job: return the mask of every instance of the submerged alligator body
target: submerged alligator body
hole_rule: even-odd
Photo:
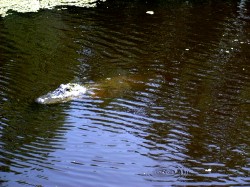
[[[66,84],[61,84],[57,89],[42,96],[36,99],[36,102],[40,104],[52,104],[66,102],[76,98],[78,98],[85,94],[87,90],[86,87],[80,85],[76,83],[70,83]]]
[[[36,99],[35,101],[40,104],[48,104],[63,103],[77,98],[81,98],[87,91],[92,97],[107,98],[114,98],[120,96],[122,97],[124,95],[131,89],[138,89],[143,88],[144,83],[143,79],[148,78],[146,77],[140,77],[135,76],[131,77],[123,76],[119,76],[111,78],[107,78],[97,83],[83,84],[85,85],[75,83],[61,84],[57,89],[46,94]]]

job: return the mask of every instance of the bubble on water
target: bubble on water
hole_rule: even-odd
[[[147,173],[143,173],[142,176],[149,176],[158,178],[158,177],[162,178],[163,177],[181,177],[186,176],[192,173],[189,169],[178,165],[174,166],[175,165],[171,165],[164,167],[160,167],[155,169],[151,172]]]
[[[164,168],[162,169],[157,169],[154,171],[153,172],[153,176],[157,177],[161,177],[172,176],[176,174],[176,171],[172,168]]]

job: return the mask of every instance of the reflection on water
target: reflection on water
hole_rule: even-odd
[[[249,33],[249,1],[227,2],[165,2],[146,3],[109,1],[91,9],[70,7],[66,10],[49,10],[26,14],[14,14],[0,20],[0,153],[0,185],[7,186],[110,186],[194,185],[246,185],[250,183],[249,172],[250,93],[249,54],[250,38]],[[90,91],[84,96],[67,103],[62,103],[48,106],[36,104],[34,99],[56,88],[61,84],[76,81],[87,86]],[[145,13],[149,10],[154,10],[153,16]]]

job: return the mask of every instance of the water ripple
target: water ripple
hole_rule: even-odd
[[[129,186],[140,184],[147,186],[158,185],[236,185],[249,183],[247,176],[249,169],[248,147],[249,143],[249,80],[249,25],[236,10],[240,8],[240,13],[245,13],[241,6],[234,3],[212,2],[210,4],[191,1],[181,2],[148,3],[144,5],[136,2],[115,1],[111,4],[103,4],[95,9],[84,9],[72,7],[41,11],[35,14],[15,14],[7,19],[0,19],[0,53],[0,171],[6,184],[10,186],[32,185],[57,186],[118,186],[122,184]],[[35,98],[57,88],[61,83],[76,82],[87,87],[88,91],[86,95],[68,102],[51,105],[40,105],[34,102]],[[149,15],[145,12],[152,8],[155,14]]]

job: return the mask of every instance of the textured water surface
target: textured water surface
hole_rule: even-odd
[[[250,182],[249,172],[250,168],[249,146],[250,122],[250,21],[250,1],[189,1],[144,3],[118,1],[101,3],[95,8],[66,7],[62,9],[42,10],[36,13],[15,13],[0,20],[0,186],[164,186],[239,185],[248,186]],[[40,105],[34,102],[36,98],[69,82],[77,82],[87,87],[89,91],[84,96],[65,103],[50,105]],[[154,11],[152,15],[145,12]]]

